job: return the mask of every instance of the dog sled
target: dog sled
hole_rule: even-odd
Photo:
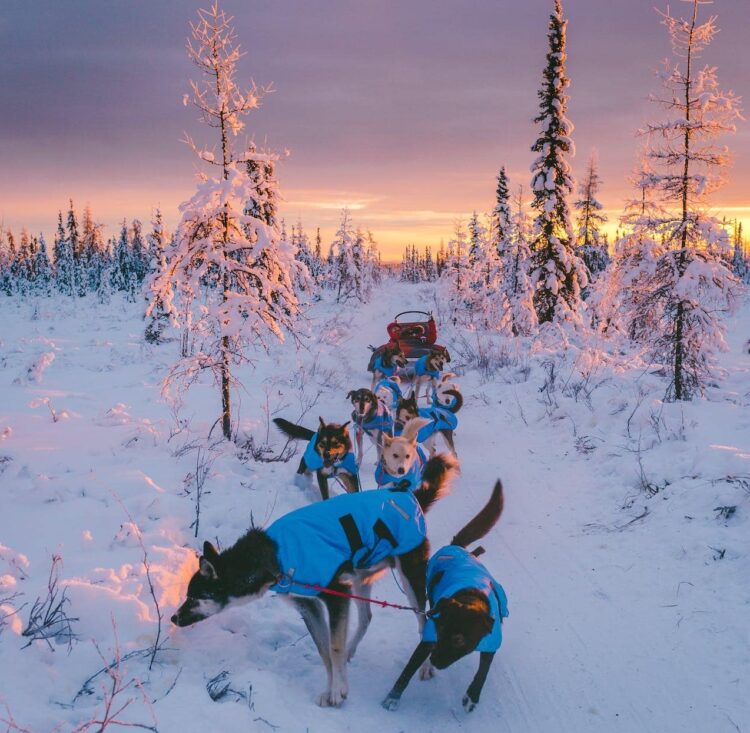
[[[405,311],[396,315],[393,320],[386,328],[389,341],[376,348],[372,347],[373,351],[368,366],[368,371],[372,372],[377,358],[385,349],[398,346],[408,360],[416,360],[425,355],[435,352],[447,353],[447,349],[441,345],[437,344],[437,325],[431,312],[417,311]],[[416,315],[425,317],[420,320],[407,320],[403,317]]]

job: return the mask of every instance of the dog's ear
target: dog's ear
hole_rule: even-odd
[[[384,446],[388,446],[393,442],[394,438],[391,436],[384,432],[382,435],[383,443]]]
[[[417,443],[417,437],[420,430],[431,422],[429,419],[420,417],[410,419],[407,423],[406,423],[402,432],[402,437],[413,443]]]
[[[340,426],[341,431],[344,432],[348,433],[348,426],[350,425],[351,421],[351,419]]]
[[[395,375],[389,378],[391,379],[391,380],[400,385],[401,382],[400,377],[399,377]]]
[[[205,558],[211,562],[213,562],[219,557],[219,553],[210,541],[205,541],[203,547],[203,554]]]
[[[322,417],[319,416],[320,429],[321,428],[325,428],[326,426],[326,424]]]
[[[203,556],[199,560],[199,573],[204,577],[208,578],[212,580],[216,580],[218,576],[216,571],[212,563]]]
[[[346,399],[351,400],[352,398],[355,394],[356,393],[352,390],[347,394]]]
[[[211,542],[205,540],[203,547],[203,554],[199,559],[199,571],[202,576],[212,579],[212,580],[218,577],[214,564],[220,555]]]
[[[444,357],[447,362],[450,362],[451,360],[450,354],[449,353],[447,349],[444,349],[443,351]]]

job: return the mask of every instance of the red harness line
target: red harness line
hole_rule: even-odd
[[[428,612],[422,610],[417,608],[398,604],[382,600],[365,597],[321,586],[317,584],[310,584],[299,581],[293,580],[292,583],[306,588],[312,589],[325,594],[357,600],[385,607],[394,608],[400,610],[412,611],[412,612],[427,616]]]

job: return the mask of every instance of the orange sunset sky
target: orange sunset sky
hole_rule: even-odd
[[[223,5],[232,15],[245,52],[240,73],[276,89],[247,121],[254,139],[287,154],[278,166],[287,226],[301,219],[310,237],[320,225],[327,250],[342,206],[350,206],[355,223],[372,230],[386,260],[399,259],[404,244],[436,245],[449,238],[455,221],[492,207],[497,170],[505,164],[514,187],[529,184],[536,108],[552,0],[469,0],[465,2],[330,0],[307,2],[226,0]],[[153,206],[160,205],[170,227],[178,221],[177,205],[192,194],[197,163],[180,139],[186,130],[201,143],[212,144],[211,132],[197,124],[195,109],[181,105],[194,71],[183,47],[197,6],[184,0],[156,2],[35,1],[5,0],[0,18],[0,83],[3,90],[3,113],[0,117],[0,217],[5,227],[44,232],[50,244],[58,212],[71,196],[79,211],[88,202],[110,237],[123,217],[149,220]],[[655,0],[567,0],[570,110],[577,150],[573,172],[581,176],[591,150],[597,150],[604,185],[600,196],[614,229],[628,193],[627,179],[642,141],[634,135],[639,126],[664,114],[646,96],[659,88],[653,72],[669,53],[668,38],[653,8]],[[721,32],[702,60],[718,67],[722,86],[748,98],[750,63],[744,49],[750,18],[750,1],[718,0],[713,6]],[[716,215],[744,220],[750,232],[750,124],[742,122],[737,134],[724,140],[735,154],[728,185],[714,197]]]

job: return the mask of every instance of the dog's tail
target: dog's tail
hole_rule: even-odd
[[[314,431],[308,429],[290,422],[282,418],[274,418],[273,420],[274,424],[278,427],[281,432],[290,438],[301,440],[310,440],[315,435]]]
[[[447,493],[451,482],[458,473],[458,461],[449,454],[440,454],[429,459],[424,466],[420,487],[413,492],[423,512],[427,512],[434,503]]]
[[[452,540],[451,544],[465,548],[470,544],[484,537],[493,527],[499,519],[504,507],[504,499],[502,483],[498,478],[488,502],[471,521],[458,532]]]
[[[463,404],[463,396],[459,391],[455,390],[445,390],[444,394],[451,395],[454,399],[454,404],[450,407],[446,408],[452,413],[456,413],[462,408]]]

